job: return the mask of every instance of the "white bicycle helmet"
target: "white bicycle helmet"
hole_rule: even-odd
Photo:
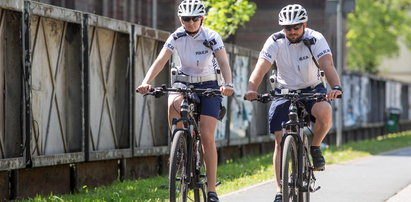
[[[206,12],[205,13],[205,8],[201,0],[183,0],[180,4],[178,8],[178,16],[204,16]]]
[[[301,5],[297,4],[290,4],[292,5],[288,5],[281,9],[278,16],[279,16],[279,25],[291,25],[303,23],[308,21],[308,16],[306,10]]]

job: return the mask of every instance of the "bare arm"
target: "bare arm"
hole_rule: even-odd
[[[256,92],[263,79],[265,74],[269,71],[271,67],[271,63],[265,59],[261,58],[258,59],[258,60],[255,68],[251,74],[251,75],[249,79],[248,86],[247,90],[249,91],[245,94],[245,99],[250,100],[256,99],[257,97],[257,92]]]
[[[270,69],[272,64],[265,59],[259,58],[257,62],[256,66],[251,75],[249,79],[248,86],[248,90],[251,91],[256,91],[261,83],[264,76]]]
[[[329,84],[333,87],[337,85],[341,85],[340,79],[334,66],[333,60],[331,55],[329,54],[322,56],[319,60],[319,64],[321,69],[325,72],[325,75]],[[331,100],[336,98],[337,96],[342,94],[343,93],[337,90],[330,90],[332,91],[328,92],[328,98],[331,99]]]
[[[151,66],[142,82],[142,84],[149,84],[159,73],[162,70],[169,59],[171,57],[172,53],[171,51],[165,48],[163,48],[154,62]]]
[[[320,58],[319,61],[320,68],[325,72],[325,75],[327,79],[331,86],[332,87],[336,85],[341,85],[339,77],[334,66],[333,60],[331,55],[329,54],[327,54]]]
[[[144,79],[141,84],[136,90],[140,93],[145,94],[150,90],[151,86],[149,83],[159,74],[164,67],[167,62],[172,54],[172,51],[168,50],[167,48],[163,48],[160,52],[156,59],[149,69]]]
[[[217,60],[219,66],[220,66],[225,83],[232,83],[232,78],[231,69],[228,60],[227,54],[225,49],[224,48],[215,52],[215,56]]]
[[[221,69],[222,75],[226,84],[228,83],[232,83],[232,76],[231,69],[229,64],[228,59],[226,52],[227,51],[223,48],[215,52],[215,56],[219,65]],[[222,86],[220,89],[223,95],[228,96],[232,95],[234,91],[234,90],[232,87],[228,86]]]

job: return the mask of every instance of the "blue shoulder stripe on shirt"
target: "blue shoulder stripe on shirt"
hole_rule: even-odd
[[[178,32],[173,35],[174,40],[178,40],[176,39],[187,36],[187,33],[185,32]]]
[[[285,35],[283,33],[279,32],[275,33],[271,36],[274,41],[276,41],[280,39],[285,38]]]

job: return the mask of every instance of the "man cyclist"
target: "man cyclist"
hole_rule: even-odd
[[[337,96],[342,94],[342,90],[340,80],[334,66],[330,49],[325,39],[322,34],[307,27],[307,22],[308,18],[306,10],[300,4],[294,4],[283,7],[279,14],[279,23],[284,29],[270,36],[266,41],[260,53],[256,66],[249,79],[248,90],[245,96],[245,100],[252,100],[257,98],[257,89],[266,73],[270,70],[271,65],[275,62],[277,67],[276,84],[276,91],[279,92],[283,89],[294,90],[301,90],[301,92],[316,92],[327,93],[327,100],[335,100]],[[310,148],[315,170],[324,170],[325,166],[325,160],[319,147],[332,125],[332,109],[330,103],[326,101],[318,102],[308,100],[304,103],[308,112],[315,118],[314,129],[314,135],[311,148]],[[290,102],[284,99],[275,99],[272,102],[269,112],[270,132],[275,134],[275,147],[273,159],[275,170],[276,187],[278,192],[275,197],[275,202],[282,201],[280,178],[281,132],[281,123],[288,121],[288,110]],[[324,71],[326,77],[332,88],[328,93],[320,78],[320,70]]]
[[[164,67],[167,62],[174,51],[177,52],[181,61],[181,67],[179,67],[176,82],[194,85],[195,88],[207,88],[220,89],[223,96],[229,96],[233,94],[232,76],[227,56],[221,36],[212,30],[202,26],[206,14],[204,6],[200,0],[183,0],[178,7],[178,14],[182,26],[169,36],[163,48],[150,68],[141,84],[136,90],[145,95],[151,88],[150,83]],[[201,97],[201,102],[200,129],[206,167],[207,182],[207,195],[208,201],[219,201],[216,191],[217,151],[214,139],[214,135],[219,115],[222,100],[221,96],[209,98],[205,97]],[[180,105],[183,97],[178,94],[169,94],[168,103],[168,116],[170,125],[172,118],[179,118]],[[225,84],[220,87],[217,81],[217,76],[215,72],[216,62],[218,62]]]

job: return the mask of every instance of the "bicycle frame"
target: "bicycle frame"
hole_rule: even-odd
[[[198,127],[199,118],[198,109],[198,105],[194,102],[190,101],[188,92],[182,92],[183,100],[181,104],[180,118],[174,118],[172,121],[172,133],[171,140],[173,140],[175,134],[179,131],[185,131],[186,139],[188,143],[187,146],[187,159],[192,159],[193,157],[193,147],[196,142],[199,141],[201,142],[200,137],[200,133]],[[190,173],[192,169],[192,161],[188,160],[186,167],[186,179],[184,179],[187,183],[191,182],[191,177]],[[177,124],[181,122],[183,124],[183,128],[177,128]],[[200,159],[195,159],[198,160]]]
[[[287,136],[291,136],[294,138],[297,148],[297,156],[298,162],[303,162],[298,164],[297,171],[298,169],[297,178],[297,184],[296,182],[298,188],[303,190],[303,192],[310,191],[308,186],[310,185],[311,177],[315,178],[311,169],[310,170],[308,179],[310,180],[308,183],[307,188],[303,186],[304,169],[304,165],[303,159],[304,153],[308,153],[310,151],[305,150],[304,146],[306,145],[307,138],[304,138],[305,135],[303,130],[305,126],[309,126],[309,115],[305,108],[303,104],[299,100],[302,98],[296,98],[294,97],[290,99],[289,115],[288,113],[289,118],[288,122],[282,124],[282,128],[281,157],[283,153],[284,143]],[[307,163],[311,166],[309,159]]]
[[[219,90],[215,89],[202,89],[188,88],[185,86],[178,88],[168,88],[164,85],[161,87],[155,88],[150,91],[149,95],[154,95],[155,97],[159,97],[165,94],[165,92],[177,92],[181,94],[182,98],[180,113],[180,118],[174,118],[172,121],[172,131],[171,136],[172,144],[170,154],[170,171],[169,175],[170,179],[170,201],[175,201],[176,193],[176,187],[175,182],[179,181],[181,185],[182,202],[187,199],[187,194],[190,190],[194,191],[194,201],[201,201],[201,199],[206,199],[205,183],[199,179],[206,176],[201,174],[201,169],[203,164],[202,157],[202,147],[199,128],[200,115],[198,110],[200,102],[199,104],[198,94],[209,97],[221,95]],[[182,178],[176,177],[179,170]],[[182,127],[179,127],[181,122]]]
[[[309,156],[309,146],[308,141],[303,129],[310,124],[309,114],[300,100],[305,98],[309,99],[313,99],[317,101],[324,101],[326,95],[322,93],[303,93],[299,92],[282,94],[278,94],[274,91],[270,91],[270,93],[263,94],[258,96],[257,100],[264,103],[269,102],[275,98],[284,98],[290,101],[289,112],[288,116],[290,120],[282,124],[281,161],[280,169],[281,167],[280,178],[282,179],[283,187],[283,200],[288,201],[289,194],[293,194],[290,196],[295,196],[301,200],[299,201],[309,200],[309,194],[318,190],[320,187],[315,187],[315,183],[316,179],[313,172],[313,168]],[[291,161],[292,169],[296,172],[291,175],[288,174]]]

